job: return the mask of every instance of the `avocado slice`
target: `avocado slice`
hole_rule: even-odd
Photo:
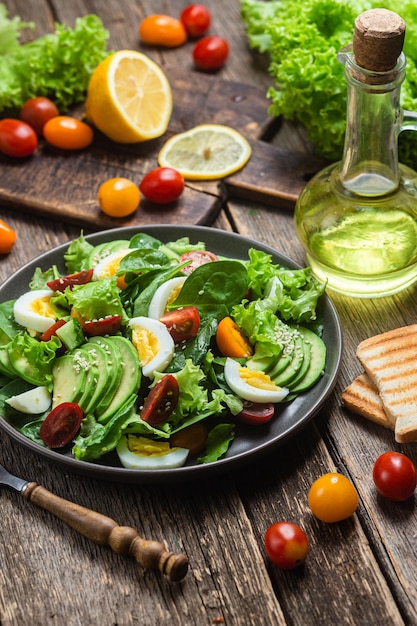
[[[94,399],[95,406],[94,411],[96,418],[104,411],[105,411],[111,402],[116,391],[120,383],[122,376],[122,357],[120,351],[112,340],[108,337],[94,336],[89,339],[88,344],[97,348],[104,350],[106,357],[104,371],[106,378],[106,382],[101,394]]]
[[[303,336],[295,329],[293,329],[294,335],[294,348],[291,359],[287,366],[278,375],[272,376],[269,374],[274,383],[279,386],[290,386],[291,381],[295,378],[302,367],[304,359],[304,343]]]
[[[86,377],[84,389],[78,403],[85,414],[87,413],[87,408],[95,392],[99,374],[99,370],[97,362],[92,353],[87,349],[87,345],[85,343],[73,352],[74,365],[77,364],[85,369],[86,373]]]
[[[322,375],[324,371],[326,363],[326,345],[320,337],[310,330],[305,328],[301,329],[303,334],[305,342],[309,341],[310,347],[310,362],[309,367],[303,378],[293,387],[291,387],[291,393],[298,393],[306,390],[313,386]]]
[[[120,352],[122,365],[122,377],[110,403],[100,414],[96,411],[97,418],[100,423],[106,423],[110,418],[139,387],[141,379],[141,371],[138,353],[132,343],[127,339],[121,336],[112,336],[107,339],[112,342]]]
[[[114,376],[115,372],[117,375],[118,364],[113,362],[106,349],[97,342],[84,344],[83,349],[90,354],[94,366],[93,370],[94,376],[92,383],[93,387],[93,392],[88,402],[85,407],[84,412],[88,414],[94,413],[101,399],[108,393],[111,398],[109,388],[110,386],[112,395],[121,377],[121,362],[119,365],[119,375]]]
[[[95,267],[102,259],[116,251],[125,248],[129,248],[129,240],[115,240],[110,242],[104,242],[100,244],[96,245],[90,253],[88,259],[88,267]]]
[[[63,402],[74,402],[78,403],[84,392],[87,376],[87,370],[74,362],[74,354],[65,354],[57,359],[52,369],[53,383],[53,388],[52,409]]]

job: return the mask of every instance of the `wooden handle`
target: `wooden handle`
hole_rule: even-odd
[[[172,581],[178,582],[184,578],[188,570],[188,558],[183,554],[177,554],[167,551],[162,543],[155,541],[142,539],[133,528],[120,526],[112,519],[99,513],[76,504],[55,495],[35,482],[30,482],[23,493],[25,499],[50,512],[62,520],[81,534],[100,545],[108,545],[116,554],[131,555],[146,569],[158,570],[164,574]]]

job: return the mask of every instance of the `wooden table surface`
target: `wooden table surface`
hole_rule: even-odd
[[[183,582],[172,583],[158,573],[144,570],[134,561],[88,541],[48,513],[24,501],[18,494],[4,490],[1,495],[0,551],[0,622],[2,626],[68,625],[207,625],[219,623],[247,626],[338,624],[415,624],[417,619],[417,535],[416,496],[401,505],[378,499],[372,481],[372,466],[378,455],[389,450],[403,451],[417,463],[417,444],[397,445],[392,433],[347,413],[341,406],[340,393],[360,370],[354,354],[359,341],[373,334],[417,321],[417,296],[414,288],[393,297],[366,301],[331,295],[342,324],[344,343],[342,366],[336,387],[322,410],[299,434],[269,456],[215,479],[172,485],[127,485],[100,481],[72,474],[25,450],[3,433],[0,439],[0,462],[27,480],[34,480],[62,497],[97,511],[137,530],[141,536],[166,542],[167,547],[186,553],[191,567]],[[36,36],[52,30],[54,19],[72,25],[75,17],[96,11],[110,32],[110,48],[140,48],[135,29],[144,15],[159,12],[177,15],[187,2],[179,0],[121,0],[114,2],[83,0],[5,0],[11,14],[36,21]],[[292,213],[287,210],[228,197],[212,227],[247,235],[304,264],[304,254],[295,234]],[[40,253],[79,236],[80,226],[38,218],[28,212],[0,208],[1,217],[17,230],[18,239],[11,254],[0,259],[0,281]],[[211,31],[229,39],[231,56],[219,75],[225,79],[244,82],[266,89],[271,82],[263,59],[249,52],[240,18],[238,0],[206,1],[214,16]],[[327,471],[339,471],[353,480],[361,500],[356,515],[341,523],[326,525],[315,519],[308,508],[307,493],[313,480]],[[280,571],[265,559],[262,539],[267,526],[279,520],[290,520],[302,526],[310,539],[310,550],[305,566],[289,572]],[[169,73],[169,66],[190,67],[191,42],[182,48],[168,51],[146,50]],[[297,153],[310,151],[301,129],[284,122],[274,142]],[[7,165],[1,164],[1,178],[7,176]]]

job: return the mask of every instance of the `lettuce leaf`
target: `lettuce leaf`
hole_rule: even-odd
[[[39,96],[50,97],[62,113],[72,105],[84,100],[89,79],[96,66],[110,53],[106,51],[108,33],[97,15],[89,15],[77,19],[73,29],[59,23],[55,24],[55,33],[47,34],[27,43],[19,45],[18,40],[20,33],[28,24],[23,22],[17,17],[9,20],[4,5],[0,5],[0,110],[20,108],[28,98]]]
[[[397,12],[406,22],[407,28],[404,49],[407,59],[407,72],[401,94],[401,103],[404,109],[417,111],[417,49],[414,43],[417,36],[417,6],[414,0],[392,0],[384,2],[377,0],[304,0],[301,11],[299,0],[273,0],[267,3],[260,0],[241,0],[241,13],[249,44],[253,48],[268,55],[270,63],[269,69],[273,82],[267,94],[271,101],[270,114],[299,122],[307,129],[309,138],[313,143],[318,154],[333,160],[341,158],[344,140],[346,111],[346,86],[343,66],[337,59],[338,51],[352,41],[355,18],[361,13],[371,8],[382,7]],[[409,161],[401,152],[400,140],[400,157],[403,162]]]
[[[118,315],[125,321],[127,317],[120,298],[120,292],[117,286],[114,278],[110,277],[97,281],[92,281],[84,285],[77,285],[72,288],[67,288],[64,293],[67,300],[76,310],[79,315],[85,320],[90,320],[99,319],[107,316]]]

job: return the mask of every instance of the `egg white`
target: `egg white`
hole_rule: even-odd
[[[119,269],[121,259],[128,254],[132,252],[132,249],[127,249],[123,248],[112,253],[100,260],[94,268],[94,276],[99,279],[110,277],[115,275]]]
[[[134,435],[128,435],[121,438],[116,449],[118,455],[121,463],[125,468],[143,470],[170,469],[183,466],[186,461],[190,450],[183,448],[169,448],[169,444],[165,442],[159,442]]]
[[[239,362],[229,357],[226,360],[224,372],[226,381],[231,390],[237,395],[245,400],[252,402],[261,403],[271,402],[276,403],[281,401],[288,395],[289,391],[287,388],[274,385],[270,378],[262,372],[256,372],[240,365]],[[247,373],[247,379],[243,377]]]
[[[17,395],[11,397],[6,400],[6,403],[16,410],[26,414],[42,414],[50,408],[52,401],[52,395],[45,386],[39,386]]]
[[[129,320],[129,326],[132,330],[132,341],[138,353],[143,375],[149,378],[154,378],[154,372],[161,372],[168,366],[172,359],[174,354],[175,346],[174,342],[165,325],[158,320],[152,319],[144,316],[140,316]]]
[[[14,317],[17,323],[31,331],[42,333],[49,329],[56,321],[56,317],[49,304],[50,297],[55,293],[49,289],[43,289],[41,290],[33,290],[24,294],[17,299],[14,304]]]
[[[176,298],[187,277],[183,276],[181,277],[175,277],[165,282],[159,286],[151,300],[148,312],[148,317],[159,320],[164,314],[168,304]]]

